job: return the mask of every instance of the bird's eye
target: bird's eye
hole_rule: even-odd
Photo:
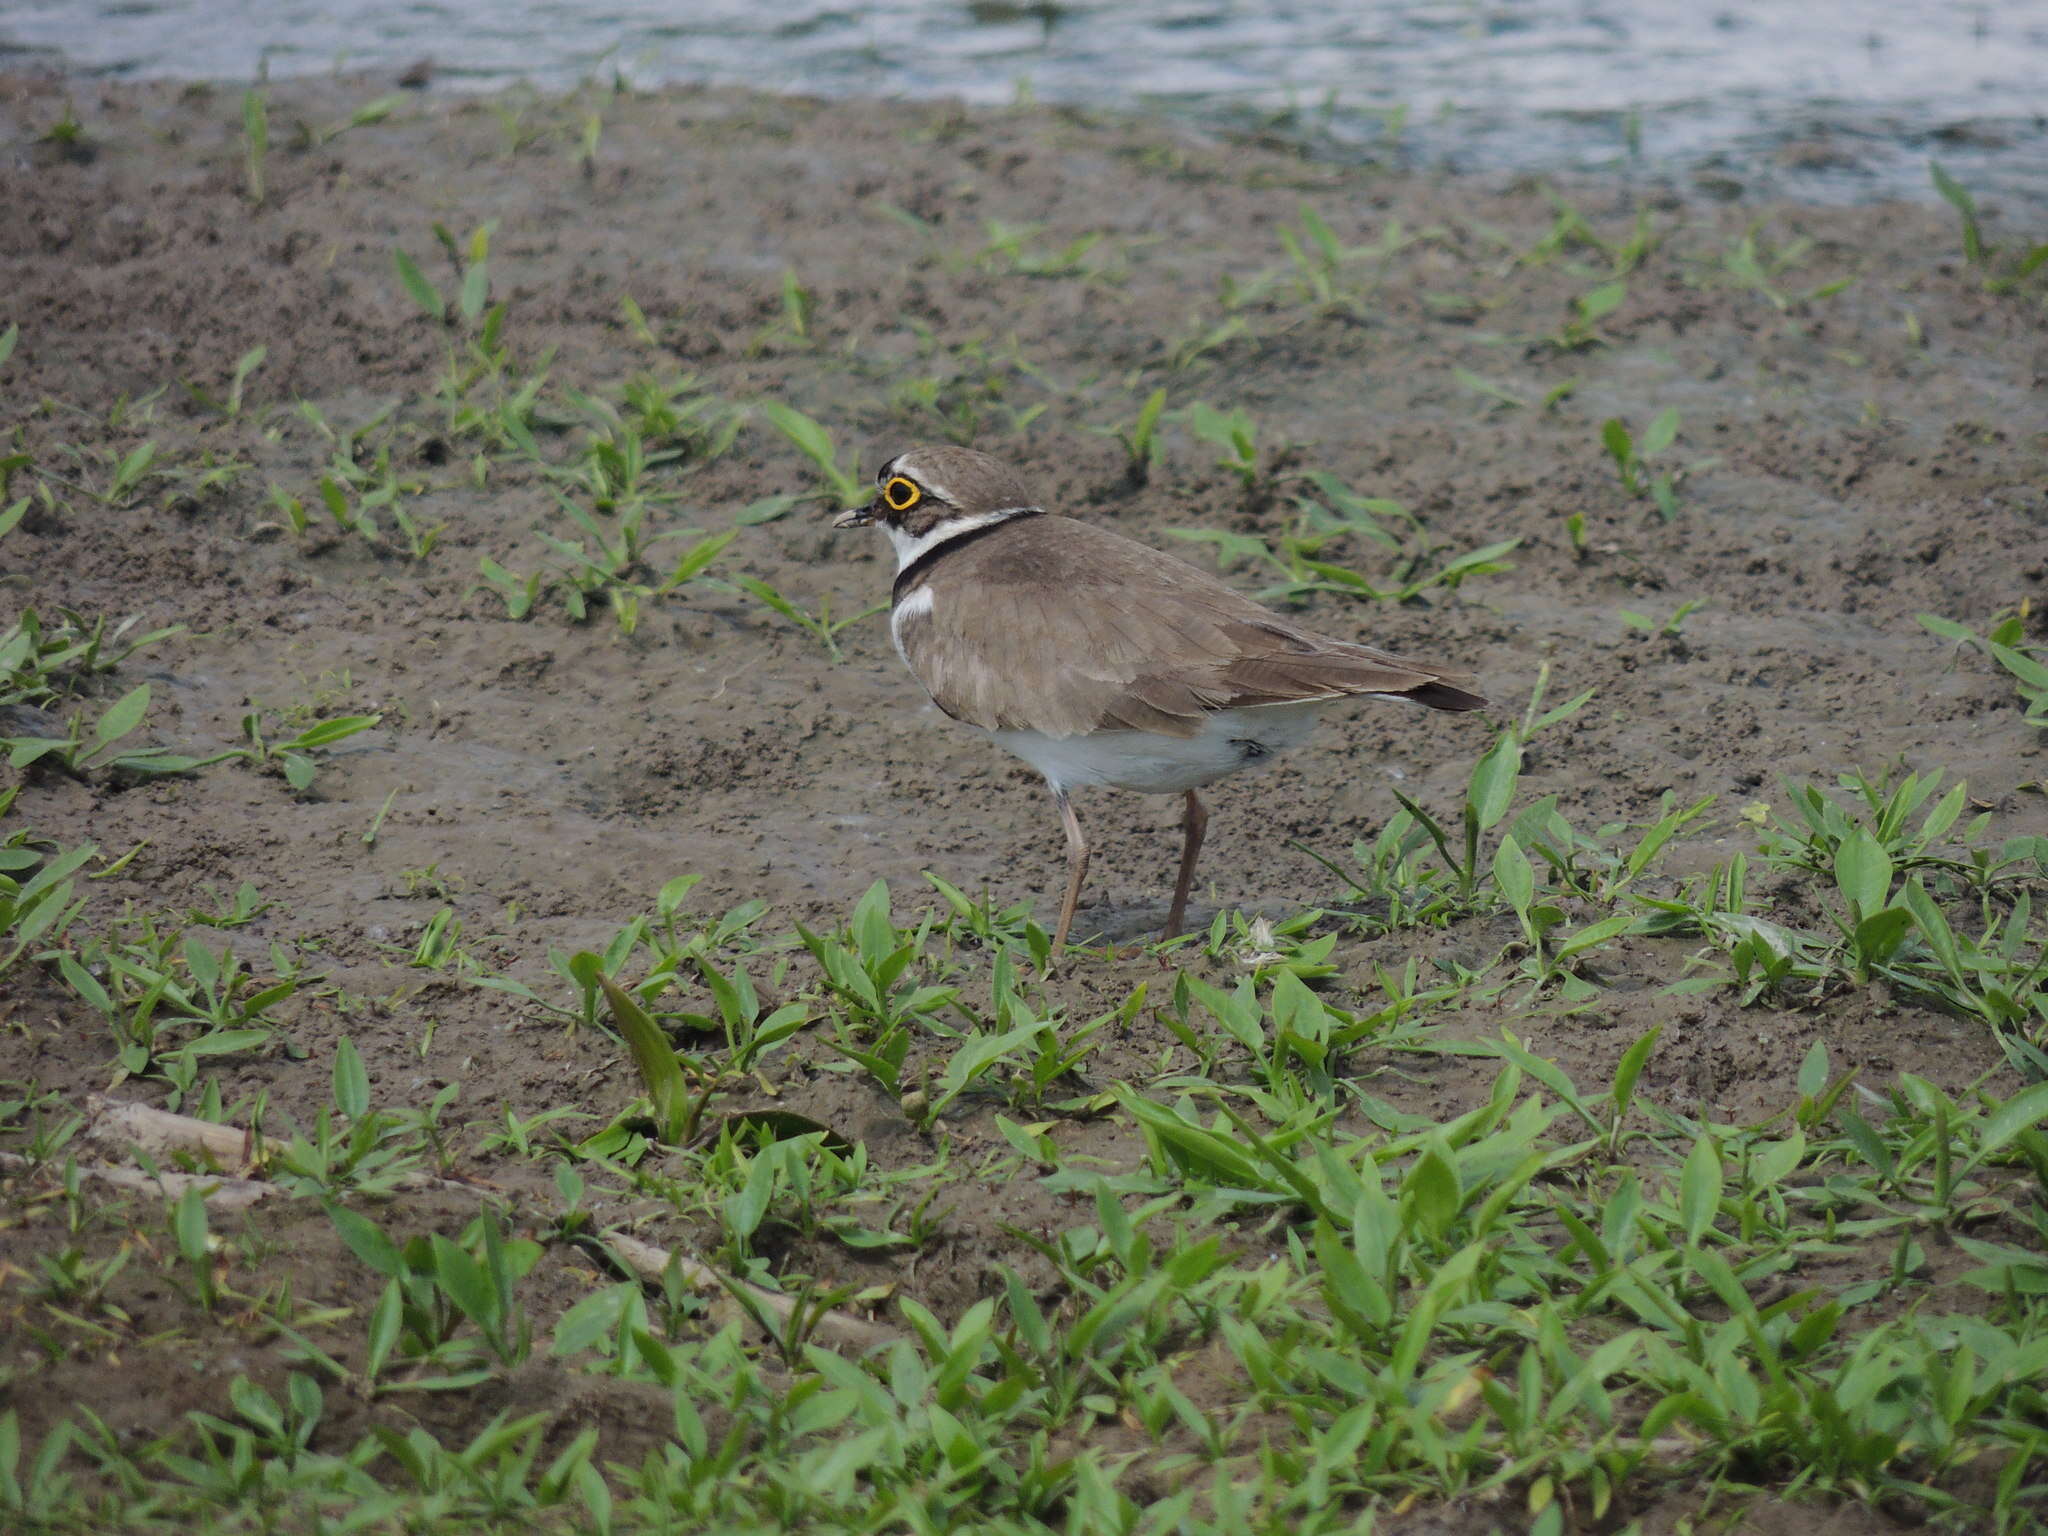
[[[915,483],[901,475],[892,478],[883,486],[883,497],[889,507],[898,512],[906,511],[913,507],[922,499],[923,493]]]

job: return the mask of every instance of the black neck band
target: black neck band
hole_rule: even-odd
[[[1024,507],[1008,512],[1002,516],[933,545],[904,567],[896,576],[892,591],[892,606],[901,602],[908,593],[922,581],[933,563],[940,557],[960,549],[1000,529],[1030,517],[1042,515],[1042,508]]]

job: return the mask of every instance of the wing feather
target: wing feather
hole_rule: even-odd
[[[897,633],[906,660],[942,711],[985,729],[1031,729],[1059,738],[1101,729],[1128,729],[1192,738],[1213,710],[1381,694],[1403,695],[1442,710],[1483,706],[1471,676],[1424,661],[1318,635],[1286,622],[1184,562],[1086,523],[1061,517],[1037,516],[1015,522],[933,562],[925,579],[934,596],[929,612],[907,614]]]

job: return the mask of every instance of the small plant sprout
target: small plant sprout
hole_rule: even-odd
[[[1575,558],[1583,560],[1589,552],[1586,517],[1582,511],[1575,511],[1566,515],[1564,520],[1568,540]]]
[[[845,659],[836,638],[840,632],[887,609],[888,603],[878,603],[851,615],[835,619],[830,614],[830,597],[821,597],[819,610],[815,615],[806,613],[776,588],[762,579],[749,575],[733,577],[734,584],[764,605],[797,626],[823,646],[834,666]]]
[[[1810,237],[1800,236],[1775,249],[1758,239],[1763,221],[1751,225],[1722,255],[1719,279],[1730,285],[1756,292],[1781,313],[1846,291],[1854,282],[1853,275],[1827,280],[1802,291],[1787,291],[1781,284],[1787,273],[1806,259],[1815,245]]]
[[[383,122],[404,104],[404,96],[394,93],[374,98],[353,110],[347,118],[323,127],[309,122],[302,118],[295,121],[293,148],[302,151],[317,149],[356,129]]]
[[[1295,299],[1313,315],[1363,320],[1379,275],[1393,256],[1433,232],[1408,235],[1398,219],[1390,219],[1379,239],[1359,246],[1345,246],[1327,221],[1305,201],[1299,208],[1300,228],[1282,225],[1277,234],[1288,259]],[[1285,269],[1263,274],[1225,297],[1231,308],[1259,298],[1290,272]],[[1351,268],[1368,262],[1377,264],[1374,277],[1362,282],[1351,276]]]
[[[791,406],[773,400],[761,402],[756,409],[815,466],[827,487],[823,495],[843,506],[852,506],[864,500],[868,493],[861,480],[857,459],[844,466],[840,464],[830,433],[813,419]]]
[[[795,271],[786,269],[782,275],[780,312],[777,317],[755,335],[748,349],[750,355],[756,355],[774,348],[801,349],[813,345],[812,330],[816,307],[815,293],[800,281]]]
[[[642,345],[649,348],[658,348],[661,344],[641,306],[630,294],[621,296],[620,313],[632,335]]]
[[[7,629],[0,632],[0,706],[24,703],[41,706],[79,694],[92,680],[106,676],[147,647],[186,631],[184,625],[174,625],[131,637],[130,633],[140,622],[140,615],[131,615],[110,627],[104,615],[90,621],[73,609],[60,608],[53,618],[27,607]]]
[[[479,559],[479,569],[485,583],[499,594],[505,605],[507,618],[518,622],[528,617],[544,586],[545,574],[537,569],[522,579],[487,555]]]
[[[75,150],[86,143],[86,136],[82,122],[76,113],[75,102],[71,97],[67,96],[60,114],[40,136],[40,142],[52,144],[67,151]]]
[[[1676,638],[1680,636],[1686,619],[1705,605],[1705,600],[1697,599],[1683,602],[1668,618],[1660,621],[1636,611],[1625,609],[1620,611],[1621,620],[1629,628],[1657,638]]]
[[[1550,346],[1561,352],[1577,351],[1605,341],[1599,331],[1600,322],[1617,310],[1627,298],[1627,285],[1623,280],[1607,282],[1573,298],[1570,315],[1558,332],[1549,339]]]
[[[1964,647],[1981,650],[1993,659],[2014,681],[2030,723],[2048,728],[2048,646],[2027,644],[2025,637],[2028,606],[2024,599],[2019,611],[1995,616],[1987,634],[1980,634],[1965,625],[1932,614],[1920,613],[1916,619],[1926,631]]]
[[[141,488],[151,476],[158,451],[158,443],[150,438],[128,452],[115,463],[110,477],[104,489],[97,493],[99,500],[110,506],[124,507],[132,504]]]
[[[490,220],[473,230],[466,242],[460,240],[444,225],[436,221],[431,230],[457,274],[456,299],[451,311],[450,302],[403,247],[393,247],[393,265],[402,286],[423,315],[439,323],[452,324],[454,317],[473,327],[484,314],[489,298],[489,244],[498,221]]]
[[[1167,390],[1160,386],[1149,395],[1131,426],[1115,430],[1126,451],[1126,477],[1133,486],[1146,485],[1164,450],[1157,430],[1167,399]]]
[[[194,400],[204,407],[230,420],[238,418],[242,412],[244,389],[247,381],[267,358],[267,346],[259,345],[242,354],[233,368],[225,396],[217,399],[200,386],[187,382],[185,388]]]
[[[1219,323],[1209,324],[1199,313],[1191,320],[1187,330],[1172,344],[1167,366],[1175,375],[1188,370],[1209,353],[1220,350],[1250,328],[1244,315],[1232,314]]]
[[[2015,253],[2001,261],[2001,249],[1985,241],[1974,196],[1937,162],[1929,161],[1930,176],[1936,190],[1958,215],[1963,253],[1966,262],[1981,273],[1985,291],[1998,294],[2014,292],[2036,274],[2048,267],[2048,241]]]
[[[809,342],[816,305],[813,292],[801,283],[793,270],[785,270],[782,281],[782,326],[791,339],[801,342]]]
[[[74,777],[83,778],[89,769],[102,768],[114,774],[141,778],[184,774],[237,755],[232,751],[197,757],[172,752],[168,748],[122,744],[142,726],[151,701],[151,686],[144,682],[105,708],[86,735],[82,715],[73,715],[63,736],[21,736],[0,739],[12,768],[21,769],[46,760],[62,765]]]
[[[1239,407],[1225,414],[1199,400],[1176,414],[1176,418],[1192,436],[1222,451],[1215,465],[1236,475],[1248,493],[1255,487],[1261,473],[1256,438],[1256,426],[1249,414]]]
[[[1294,496],[1297,519],[1271,542],[1255,536],[1217,529],[1168,529],[1171,536],[1214,546],[1220,565],[1246,561],[1270,567],[1278,577],[1255,594],[1263,601],[1299,602],[1313,593],[1342,593],[1365,601],[1410,602],[1435,586],[1456,592],[1466,580],[1511,569],[1504,557],[1521,544],[1517,537],[1451,556],[1433,541],[1422,524],[1404,505],[1389,499],[1359,496],[1326,471],[1312,470],[1302,476],[1314,493]],[[1326,546],[1339,540],[1361,541],[1388,553],[1391,569],[1388,575],[1373,575],[1336,561]]]
[[[260,209],[266,200],[266,161],[269,147],[268,102],[261,92],[248,90],[243,93],[241,111],[243,131],[244,163],[247,195],[252,205]]]
[[[1639,441],[1620,418],[1611,418],[1602,424],[1601,442],[1616,467],[1623,489],[1632,497],[1649,497],[1667,522],[1678,515],[1675,487],[1684,470],[1653,474],[1648,462],[1668,450],[1678,437],[1681,416],[1674,406],[1658,414],[1643,431]]]
[[[1111,275],[1104,263],[1088,261],[1089,255],[1107,236],[1101,231],[1082,234],[1063,247],[1044,249],[1031,248],[1044,226],[1034,223],[1012,225],[1000,220],[988,220],[985,225],[985,242],[972,259],[986,271],[1046,279],[1068,278],[1097,279]]]
[[[284,740],[266,739],[265,711],[255,710],[242,718],[243,735],[249,745],[239,754],[255,766],[279,770],[294,792],[302,795],[311,791],[321,756],[343,741],[381,723],[382,714],[335,716],[313,722]]]

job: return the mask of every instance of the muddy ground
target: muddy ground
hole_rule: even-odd
[[[922,871],[1051,920],[1064,859],[1057,820],[1033,774],[930,707],[873,617],[841,632],[845,661],[729,584],[648,599],[630,636],[601,608],[578,624],[551,592],[520,622],[478,577],[480,556],[524,576],[549,560],[533,530],[572,533],[544,477],[510,453],[475,475],[479,447],[434,392],[469,331],[428,319],[393,269],[402,247],[452,303],[458,279],[430,229],[493,225],[487,274],[520,368],[547,363],[539,446],[560,461],[585,442],[568,390],[611,397],[634,376],[690,374],[721,403],[791,403],[868,471],[908,443],[957,436],[1027,466],[1047,502],[1206,562],[1180,527],[1276,537],[1311,469],[1412,510],[1445,556],[1516,538],[1506,569],[1396,605],[1316,593],[1298,611],[1319,629],[1467,666],[1511,720],[1548,666],[1548,700],[1593,699],[1529,745],[1524,785],[1587,830],[1715,796],[1661,865],[1658,890],[1756,841],[1752,807],[1794,782],[1913,769],[1963,778],[1999,836],[2048,831],[2048,757],[2004,676],[1919,626],[1922,611],[1983,627],[2001,609],[2048,613],[2048,336],[2038,293],[1988,293],[1940,203],[1836,208],[1699,204],[1623,179],[1558,187],[1587,224],[1543,249],[1560,211],[1539,185],[1314,163],[1282,144],[1212,143],[1165,122],[690,91],[481,102],[408,94],[390,117],[314,142],[385,87],[362,81],[274,86],[263,201],[253,204],[238,90],[73,85],[0,81],[0,325],[21,328],[0,380],[2,447],[54,479],[0,546],[0,603],[186,626],[99,685],[85,709],[149,680],[151,738],[195,755],[236,746],[248,711],[384,716],[331,754],[308,794],[239,763],[153,783],[36,773],[13,806],[14,825],[135,857],[93,886],[85,922],[218,906],[248,881],[269,907],[229,936],[259,963],[272,942],[299,946],[339,992],[293,1000],[284,1048],[213,1063],[224,1102],[307,1119],[327,1100],[335,1040],[354,1038],[382,1102],[417,1104],[457,1082],[461,1120],[571,1106],[608,1118],[640,1092],[615,1041],[405,957],[444,905],[478,963],[561,999],[546,953],[600,946],[676,875],[698,874],[691,912],[769,902],[763,934],[834,927],[875,879],[890,883],[899,922],[934,904]],[[1574,1011],[1510,990],[1448,1023],[1479,1038],[1507,1025],[1587,1083],[1650,1025],[1666,1027],[1644,1093],[1728,1121],[1775,1112],[1814,1039],[1876,1087],[1910,1071],[1953,1089],[2004,1070],[1982,1027],[1870,989],[1795,1011],[1669,992],[1697,941],[1631,939],[1607,954],[1599,999]],[[1217,786],[1196,912],[1296,913],[1342,894],[1297,842],[1341,863],[1394,812],[1393,787],[1450,816],[1494,724],[1362,704],[1267,776]],[[1175,802],[1101,793],[1079,807],[1099,850],[1079,927],[1122,947],[1080,956],[1046,996],[1080,1014],[1115,1006],[1161,962],[1132,945],[1163,918],[1178,840]],[[891,1284],[949,1318],[1030,1256],[1004,1230],[1056,1231],[1074,1215],[1021,1173],[951,1202],[940,1241],[908,1260],[795,1244],[791,1270]],[[892,567],[880,538],[829,531],[823,495],[740,532],[708,574],[763,578],[805,610],[853,614],[886,596]],[[50,976],[22,968],[5,979],[0,1075],[76,1099],[109,1081],[105,1026]],[[719,530],[765,496],[821,490],[810,465],[756,415],[722,454],[659,465],[653,527]],[[334,447],[297,403],[341,429],[398,402],[357,458],[386,449],[412,518],[443,531],[423,560],[335,531],[318,502]],[[31,1427],[83,1400],[127,1435],[160,1431],[218,1390],[211,1374],[137,1387],[134,1367],[81,1346],[61,1368],[5,1387]],[[749,1091],[838,1127],[892,1168],[935,1156],[891,1100],[803,1040]],[[1178,424],[1142,486],[1115,434],[1155,387],[1254,417],[1261,470],[1249,489]],[[1487,958],[1512,931],[1466,925],[1438,935],[1340,939],[1333,998],[1374,997],[1373,965]],[[1675,518],[1624,489],[1599,440],[1610,416],[1642,429],[1664,407],[1680,410]],[[1309,204],[1349,248],[1401,231],[1398,250],[1343,263],[1337,304],[1300,292],[1277,233]],[[1373,1090],[1416,1114],[1456,1114],[1492,1075],[1440,1056],[1388,1073]],[[344,1306],[367,1297],[318,1213],[277,1232],[291,1271]],[[1099,1082],[1161,1070],[1173,1043],[1144,1013],[1092,1065]],[[1614,312],[1565,335],[1642,215],[1654,239]],[[1128,1162],[1138,1141],[1116,1120],[1063,1124],[1062,1144]],[[963,1168],[1001,1148],[986,1107],[941,1127]],[[159,453],[136,495],[99,500],[114,461],[151,439]],[[1771,293],[1730,279],[1725,257],[1751,228],[1767,268]],[[2042,209],[1985,210],[1992,239],[2040,238]],[[263,346],[238,416],[212,411],[238,358]],[[525,1164],[468,1151],[465,1177],[534,1182]],[[1384,575],[1388,556],[1355,539],[1321,557]],[[559,1267],[532,1304],[573,1301],[588,1274]],[[1631,629],[1624,608],[1660,621],[1695,602],[1676,636]],[[32,1222],[0,1237],[17,1266],[39,1245]],[[1273,273],[1266,291],[1232,310],[1219,295]],[[295,536],[272,486],[317,518]],[[811,295],[798,335],[784,274]],[[49,138],[71,97],[82,136]],[[1042,225],[1008,254],[1000,226]]]

